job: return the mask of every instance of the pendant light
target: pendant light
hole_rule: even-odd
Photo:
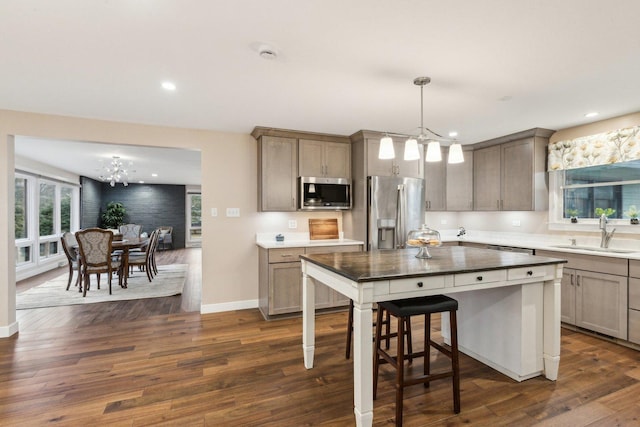
[[[443,139],[441,135],[437,134],[424,126],[424,101],[423,92],[424,86],[430,83],[430,77],[418,77],[413,80],[414,85],[420,86],[421,104],[421,118],[420,131],[418,137],[409,136],[405,142],[404,155],[404,160],[416,160],[420,158],[419,144],[426,145],[427,149],[425,157],[425,161],[430,162],[437,162],[442,160],[440,142],[427,134],[429,133],[438,138]],[[387,133],[380,141],[380,145],[378,155],[378,159],[391,159],[395,158],[395,154],[392,137]],[[461,145],[454,142],[450,147],[448,159],[448,163],[460,163],[464,161]]]

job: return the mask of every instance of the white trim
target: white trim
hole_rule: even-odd
[[[258,299],[253,300],[237,301],[225,303],[211,304],[201,304],[201,314],[206,314],[222,312],[249,309],[258,308]]]
[[[7,326],[0,326],[0,338],[7,338],[19,332],[19,323],[16,321]]]

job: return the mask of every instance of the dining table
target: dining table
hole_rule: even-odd
[[[121,259],[123,271],[124,277],[123,275],[122,287],[125,288],[128,286],[127,281],[129,274],[129,254],[131,249],[139,248],[143,248],[147,246],[149,242],[149,237],[137,237],[133,238],[128,238],[120,240],[112,240],[112,250],[121,250],[122,254]]]

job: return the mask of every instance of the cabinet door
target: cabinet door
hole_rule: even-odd
[[[426,210],[437,211],[442,211],[448,208],[445,206],[446,186],[446,173],[447,165],[444,160],[439,162],[433,162],[425,163],[424,170],[425,198]]]
[[[396,155],[394,162],[396,167],[397,175],[401,177],[424,178],[424,165],[425,163],[423,153],[423,146],[419,144],[420,158],[416,160],[404,160],[404,148],[405,144],[404,140],[399,142],[394,142],[394,148]]]
[[[501,210],[518,210],[523,211],[530,210],[534,210],[534,203],[533,184],[534,174],[533,167],[534,163],[533,158],[533,154],[534,142],[532,137],[521,141],[508,143],[501,146]]]
[[[262,136],[260,140],[260,180],[259,184],[260,194],[260,206],[262,211],[296,211],[296,185],[298,156],[297,155],[297,140],[293,138]]]
[[[302,307],[301,265],[299,261],[298,262],[285,263],[269,264],[269,271],[270,295],[269,314],[271,315],[297,312],[301,311]]]
[[[316,308],[335,307],[345,306],[349,304],[349,298],[323,284],[318,284],[316,281]],[[362,245],[343,245],[339,246],[328,246],[308,248],[304,249],[306,254],[328,253],[339,252],[358,252],[362,251]]]
[[[474,209],[480,211],[493,211],[500,210],[501,189],[500,188],[501,173],[500,158],[501,149],[499,145],[480,149],[474,151],[473,197],[474,203]]]
[[[627,302],[627,277],[576,270],[576,325],[591,330],[626,340],[627,336],[627,317],[628,313]]]
[[[351,178],[351,148],[350,144],[343,143],[325,142],[325,176],[339,178]]]
[[[301,139],[299,142],[299,172],[300,176],[313,177],[320,177],[324,176],[324,141],[305,140]]]
[[[464,162],[457,164],[447,164],[446,169],[446,209],[449,211],[469,211],[473,210],[473,151],[464,151]]]
[[[373,139],[368,139],[367,142],[367,176],[390,176],[395,175],[396,168],[394,163],[394,159],[379,159],[378,156],[380,144],[379,140]],[[397,148],[393,147],[396,151],[395,155],[398,156]]]
[[[561,283],[561,321],[575,326],[576,320],[575,314],[576,308],[576,271],[572,269],[563,268],[563,275]]]

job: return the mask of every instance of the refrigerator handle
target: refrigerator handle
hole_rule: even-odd
[[[404,248],[405,242],[406,233],[405,229],[406,225],[405,223],[406,215],[406,202],[407,204],[405,188],[404,184],[399,184],[397,188],[396,218],[395,243],[395,248]]]

